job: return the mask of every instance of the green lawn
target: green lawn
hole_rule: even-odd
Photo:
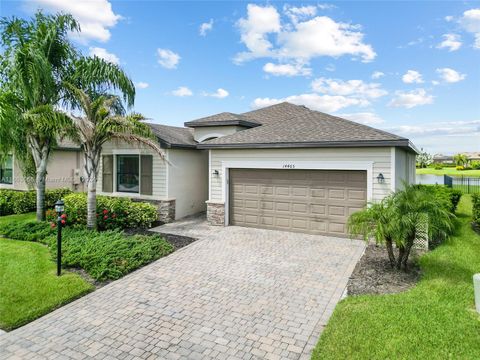
[[[0,216],[0,225],[13,221],[26,221],[35,220],[35,213],[26,213],[28,214],[10,215],[4,216]]]
[[[445,359],[480,359],[480,316],[475,312],[472,279],[474,273],[480,272],[480,237],[470,228],[471,216],[471,200],[469,196],[464,196],[460,203],[458,211],[459,225],[456,236],[447,243],[420,258],[420,263],[424,273],[422,279],[416,287],[404,293],[391,295],[350,297],[339,303],[319,341],[311,359]]]
[[[70,273],[64,271],[61,277],[56,277],[56,264],[51,260],[51,256],[47,247],[38,243],[4,239],[0,239],[0,329],[11,330],[35,319],[66,303],[71,301],[92,290],[92,286],[76,274]],[[32,214],[7,216],[12,220],[13,216],[19,219],[31,219]],[[0,222],[7,221],[4,217],[0,217]]]
[[[465,176],[480,177],[480,170],[465,170],[459,171],[455,169],[457,168],[444,168],[440,170],[437,170],[433,168],[425,168],[421,169],[416,169],[416,173],[419,174],[429,174],[440,175],[461,176]]]

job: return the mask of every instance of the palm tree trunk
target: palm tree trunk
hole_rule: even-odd
[[[45,185],[46,179],[46,171],[37,168],[36,179],[36,220],[40,222],[41,221],[45,221],[46,218],[45,213],[45,195],[46,183]]]
[[[88,186],[87,201],[87,228],[90,230],[95,230],[97,225],[96,202],[97,173],[97,165],[95,159],[98,158],[94,155],[85,153],[85,167],[87,175]]]
[[[404,245],[401,245],[399,248],[397,261],[396,266],[398,270],[400,270],[402,265],[402,261],[405,253],[405,249]]]
[[[414,241],[413,239],[408,241],[405,248],[405,252],[402,261],[402,268],[404,271],[408,271],[408,260],[411,250],[413,246]]]
[[[388,238],[387,237],[386,242],[387,251],[391,267],[394,268],[396,263],[395,255],[394,252],[393,247],[393,243],[392,239]]]

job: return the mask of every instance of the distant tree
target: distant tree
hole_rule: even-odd
[[[418,155],[417,156],[417,166],[420,168],[425,168],[433,162],[433,156],[425,151],[424,151],[422,147],[420,154]]]
[[[459,153],[459,154],[454,155],[453,159],[454,159],[456,165],[459,166],[467,166],[469,161],[468,157],[464,154]]]

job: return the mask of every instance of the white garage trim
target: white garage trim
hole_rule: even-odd
[[[396,149],[395,147],[391,147],[391,163],[390,161],[391,167],[391,176],[390,183],[392,192],[395,192],[396,190],[396,172],[395,174],[396,166]]]
[[[223,178],[222,185],[222,196],[225,206],[225,226],[229,226],[229,169],[232,168],[257,169],[277,169],[292,170],[296,169],[305,170],[360,170],[367,171],[367,202],[371,202],[373,195],[373,162],[367,161],[248,161],[221,161]]]

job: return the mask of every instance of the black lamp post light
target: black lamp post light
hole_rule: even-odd
[[[61,258],[62,254],[61,252],[62,232],[62,228],[63,224],[62,213],[63,215],[65,209],[64,207],[64,203],[62,200],[58,200],[55,204],[55,212],[56,210],[58,216],[57,219],[57,276],[61,276]]]
[[[383,174],[381,173],[377,176],[377,180],[379,184],[381,184],[385,183],[385,179]]]

